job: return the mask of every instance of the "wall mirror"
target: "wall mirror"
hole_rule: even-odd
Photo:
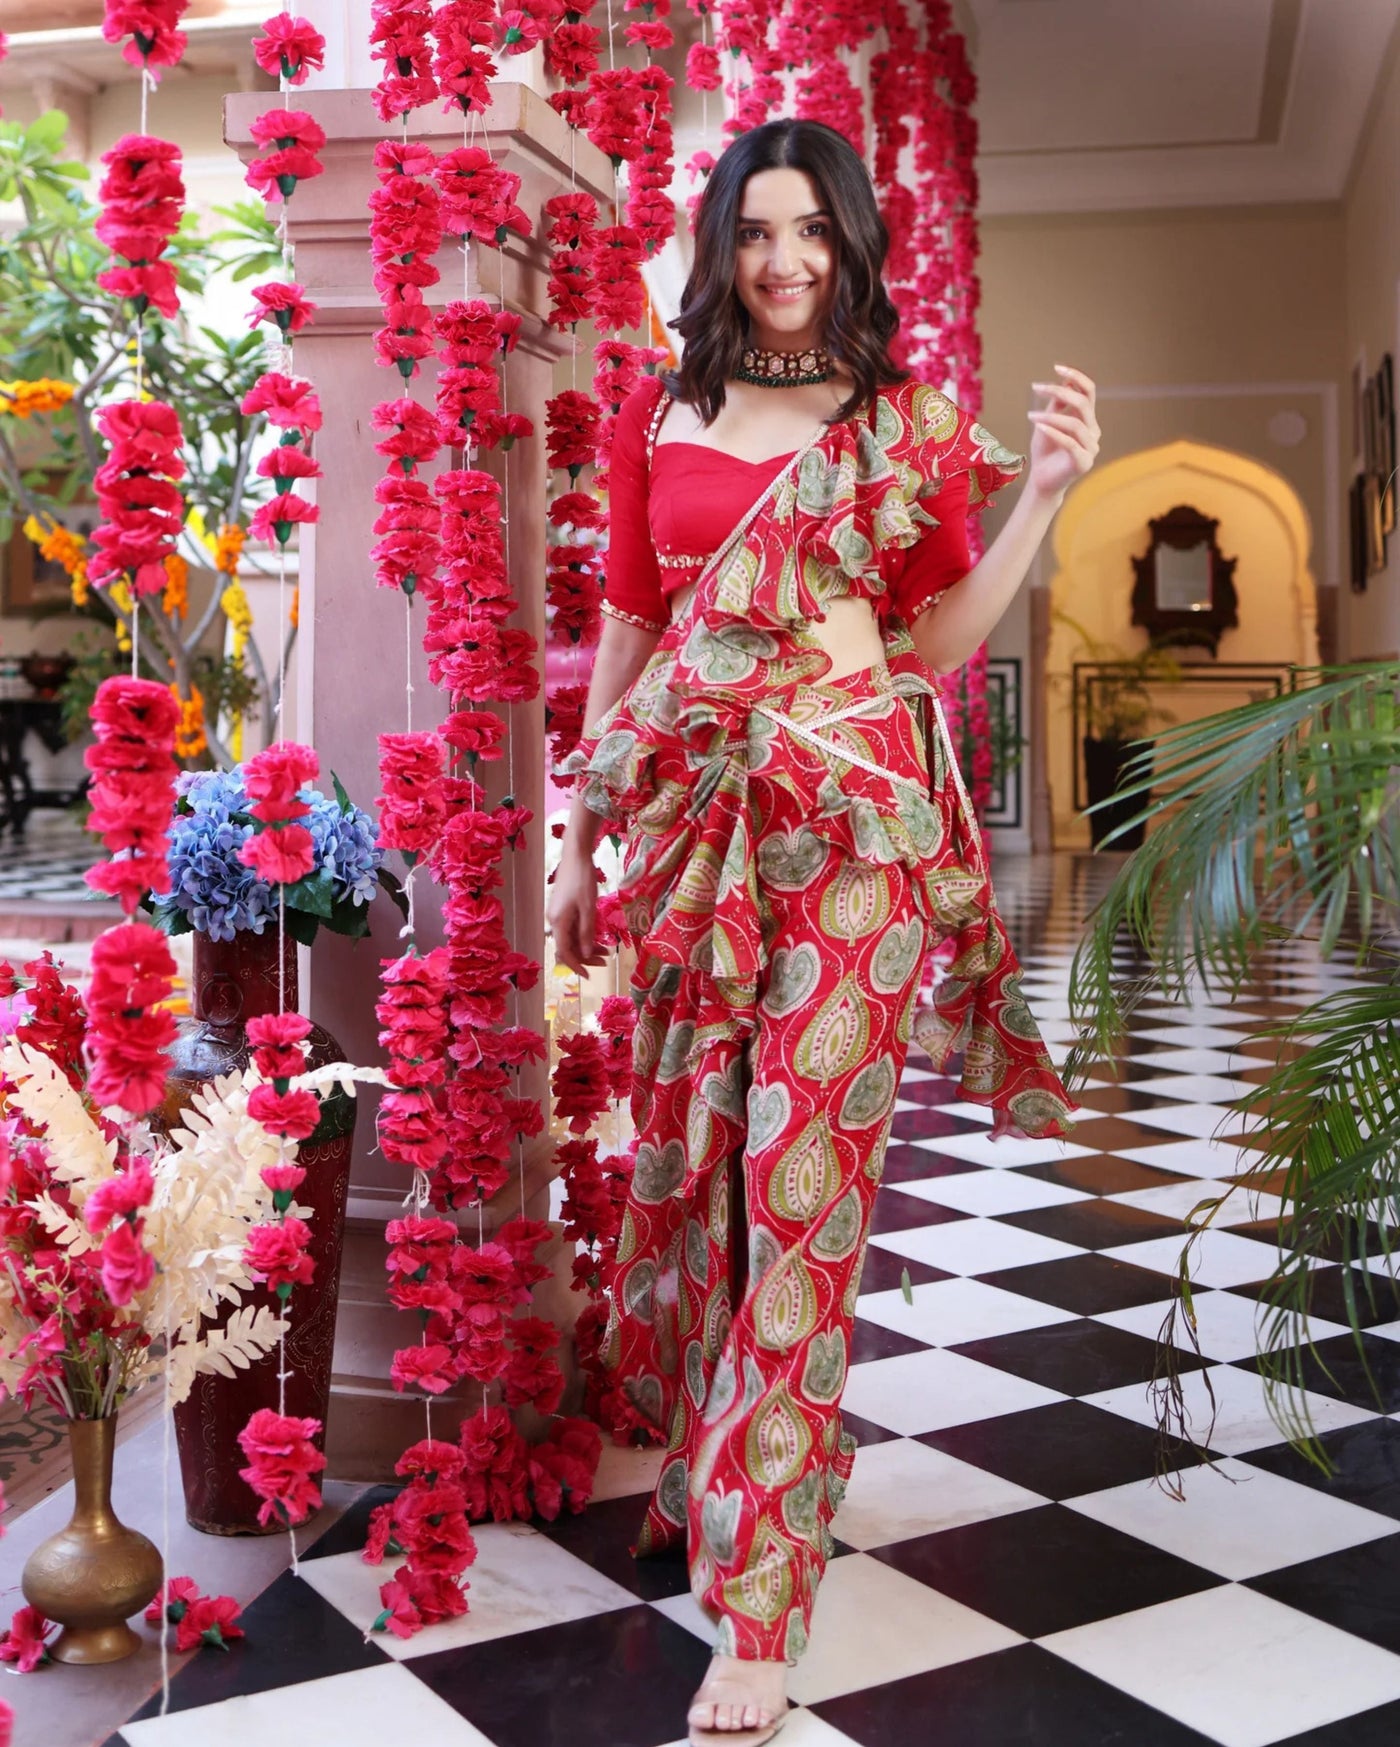
[[[1233,580],[1236,559],[1223,557],[1217,541],[1218,520],[1206,517],[1191,506],[1181,505],[1149,523],[1150,543],[1144,556],[1132,559],[1136,577],[1132,600],[1132,622],[1145,628],[1154,644],[1199,645],[1215,656],[1222,632],[1238,624],[1237,598]]]

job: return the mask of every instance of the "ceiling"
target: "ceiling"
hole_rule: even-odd
[[[954,0],[979,80],[981,210],[986,215],[1339,199],[1342,195],[1375,89],[1400,17],[1400,0]]]
[[[981,209],[984,216],[1334,200],[1342,196],[1378,82],[1400,23],[1400,0],[952,0],[979,79]],[[0,0],[0,22],[17,33],[0,72],[0,87],[30,87],[47,103],[135,74],[100,37],[101,0]],[[220,73],[235,87],[261,83],[248,42],[269,0],[194,0],[183,22],[190,39],[185,63],[170,76]],[[710,100],[708,132],[702,135],[700,98],[679,81],[694,19],[680,6],[674,8],[678,165],[702,144],[717,150],[722,105]],[[368,10],[369,0],[345,0],[346,8]]]

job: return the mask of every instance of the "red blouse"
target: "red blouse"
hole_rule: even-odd
[[[663,630],[670,620],[669,595],[693,582],[705,558],[726,538],[793,451],[753,464],[697,443],[658,442],[648,469],[646,450],[649,391],[645,383],[625,400],[618,414],[608,472],[610,519],[605,611],[648,629]],[[928,530],[914,546],[889,553],[888,593],[873,605],[880,612],[883,602],[909,624],[947,588],[964,577],[972,567],[967,532],[968,474],[952,475],[933,502],[940,526]],[[658,557],[692,557],[699,561],[683,565],[663,564]]]

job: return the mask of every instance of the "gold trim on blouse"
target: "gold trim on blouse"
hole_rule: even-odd
[[[649,631],[660,633],[667,628],[666,623],[657,623],[629,613],[603,599],[600,610],[606,615],[615,619]]]

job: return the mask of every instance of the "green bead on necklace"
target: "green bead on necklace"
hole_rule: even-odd
[[[744,350],[740,365],[734,373],[735,380],[764,387],[788,387],[819,384],[829,380],[833,373],[832,362],[828,353],[820,347],[809,348],[799,352],[788,352],[758,347],[749,347]]]

